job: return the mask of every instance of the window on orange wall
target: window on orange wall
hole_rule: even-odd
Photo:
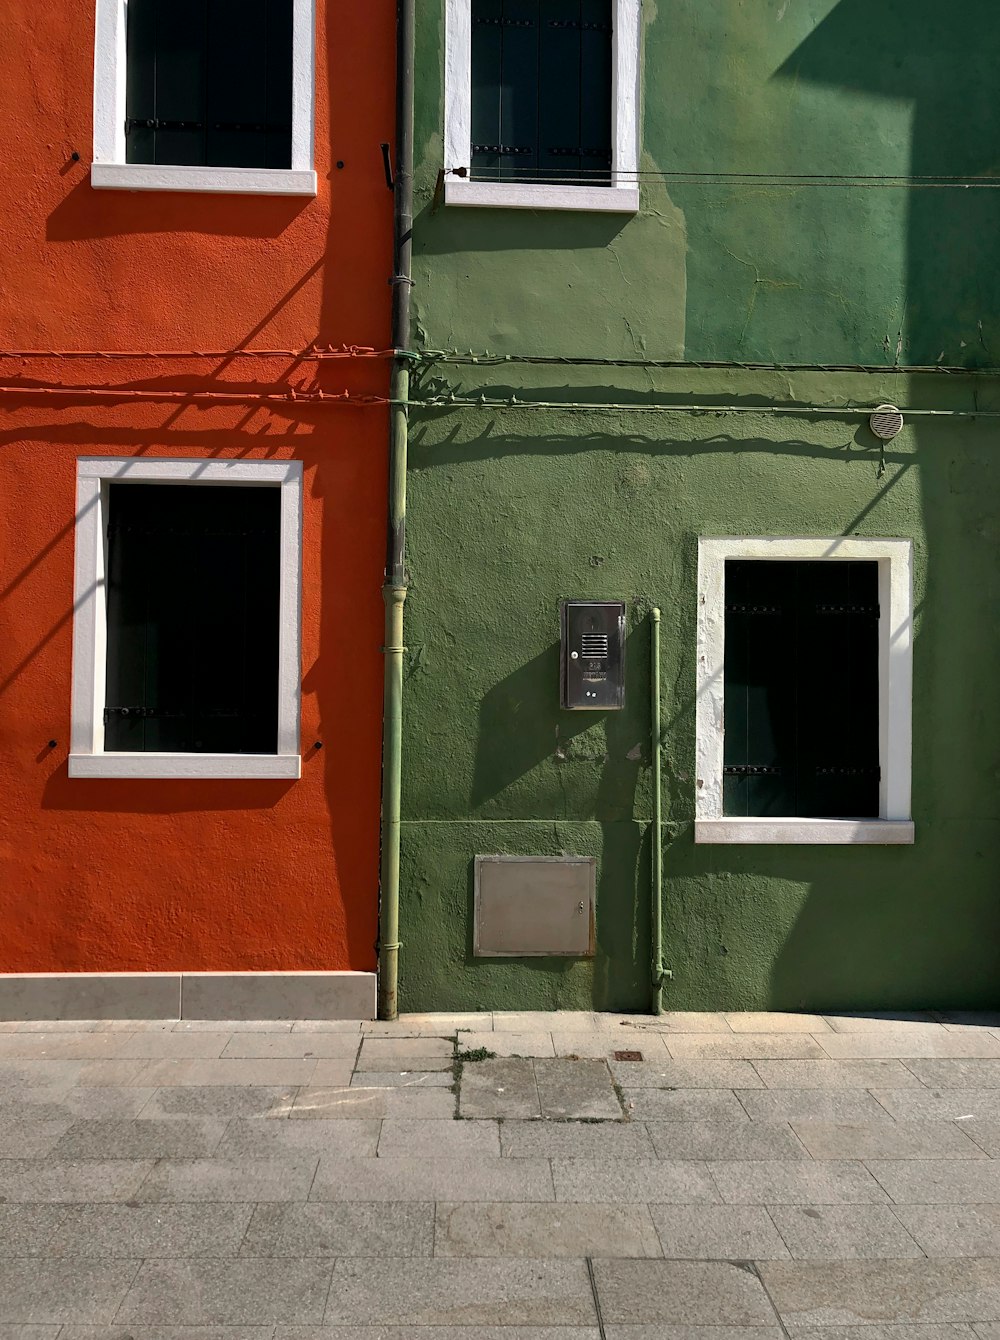
[[[169,165],[290,169],[292,124],[292,0],[129,0],[126,15],[126,158],[129,163]]]

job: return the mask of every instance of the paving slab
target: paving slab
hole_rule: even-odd
[[[101,1201],[125,1201],[136,1194],[155,1164],[150,1160],[125,1161],[17,1160],[2,1160],[0,1164],[0,1198],[8,1203],[40,1202],[63,1203]]]
[[[968,1011],[964,1010],[943,1011],[940,1016],[946,1027],[966,1027],[995,1029],[1000,1028],[1000,1011],[996,1010]]]
[[[816,1039],[807,1034],[794,1032],[771,1034],[740,1033],[729,1036],[718,1034],[688,1034],[671,1037],[665,1042],[670,1056],[677,1060],[700,1059],[825,1059],[828,1054]]]
[[[530,1258],[637,1257],[659,1257],[662,1251],[646,1205],[572,1204],[488,1204],[439,1202],[435,1219],[434,1251],[435,1257],[526,1257]]]
[[[833,1032],[841,1033],[888,1032],[925,1028],[941,1030],[944,1026],[931,1011],[873,1011],[869,1012],[847,1012],[823,1016]]]
[[[492,1011],[492,1028],[494,1032],[505,1031],[523,1033],[561,1031],[572,1029],[592,1030],[616,1016],[597,1015],[589,1011]]]
[[[230,1327],[226,1326],[158,1326],[130,1325],[126,1327],[112,1326],[106,1327],[68,1326],[60,1330],[58,1340],[273,1340],[274,1327],[270,1325]],[[6,1339],[0,1330],[0,1340]]]
[[[432,1330],[425,1328],[427,1340],[604,1340],[597,1327],[560,1326],[555,1327],[541,1326],[435,1326]],[[421,1333],[408,1326],[374,1326],[290,1327],[278,1326],[274,1333],[274,1340],[416,1340]],[[967,1340],[976,1340],[971,1331]],[[762,1336],[755,1340],[771,1340]]]
[[[739,1122],[706,1121],[702,1122],[645,1122],[646,1128],[657,1156],[664,1159],[733,1160],[809,1160],[810,1154],[788,1124],[751,1122],[745,1119]]]
[[[403,1202],[322,1203],[257,1205],[240,1253],[244,1257],[366,1257],[370,1258],[432,1256],[434,1243],[434,1205],[429,1202]]]
[[[162,1088],[155,1091],[146,1091],[147,1097],[141,1108],[142,1118],[185,1116],[199,1116],[223,1118],[246,1117],[283,1117],[288,1114],[296,1093],[295,1088],[272,1086],[213,1086],[172,1087]]]
[[[51,1256],[69,1255],[104,1258],[133,1257],[235,1257],[251,1219],[253,1204],[193,1204],[147,1205],[133,1203],[117,1205],[97,1204],[66,1206],[47,1250]]]
[[[438,1057],[452,1059],[456,1046],[451,1038],[424,1036],[415,1038],[393,1037],[381,1037],[365,1034],[362,1041],[357,1067],[360,1071],[369,1068],[366,1062],[376,1059],[381,1060],[404,1061],[413,1058]]]
[[[723,1013],[691,1011],[687,1012],[669,1011],[657,1016],[637,1014],[602,1014],[597,1016],[598,1027],[616,1032],[620,1029],[641,1029],[660,1034],[691,1033],[731,1033],[732,1029]]]
[[[147,1063],[141,1077],[141,1084],[147,1087],[208,1087],[212,1086],[233,1087],[255,1087],[296,1086],[311,1083],[318,1062],[312,1060],[266,1059],[252,1059],[178,1060],[165,1059]]]
[[[143,1087],[146,1083],[144,1076],[151,1063],[143,1059],[114,1059],[84,1061],[80,1063],[80,1069],[74,1081],[77,1086],[107,1087],[130,1086]],[[156,1087],[153,1083],[147,1087]],[[211,1064],[205,1062],[199,1064]]]
[[[995,1260],[915,1261],[866,1261],[827,1263],[795,1262],[762,1262],[758,1269],[783,1323],[809,1326],[872,1325],[880,1323],[957,1322],[1000,1320],[1000,1277]]]
[[[230,1122],[214,1155],[219,1160],[266,1159],[308,1153],[339,1155],[349,1157],[374,1157],[378,1143],[381,1124],[377,1119],[359,1119],[325,1122],[262,1121],[255,1118],[237,1118]]]
[[[86,1062],[67,1060],[29,1060],[25,1059],[0,1063],[0,1077],[5,1091],[12,1089],[64,1089],[76,1084]]]
[[[949,1257],[1000,1258],[1000,1205],[994,1203],[971,1205],[898,1205],[893,1208],[896,1216],[928,1257]]]
[[[207,1157],[215,1153],[226,1129],[226,1122],[219,1119],[195,1118],[153,1118],[122,1121],[112,1119],[75,1121],[61,1137],[52,1152],[55,1159],[139,1159]]]
[[[607,1325],[604,1331],[605,1340],[788,1340],[780,1327],[754,1326],[707,1326]],[[971,1334],[967,1340],[974,1340]]]
[[[923,1084],[932,1089],[1000,1089],[1000,1059],[939,1059],[935,1060],[913,1060],[908,1067]]]
[[[894,1202],[902,1204],[983,1204],[1000,1202],[1000,1161],[964,1162],[937,1160],[907,1161],[872,1160],[867,1165]]]
[[[100,1034],[86,1033],[0,1033],[0,1068],[6,1069],[6,1062],[11,1058],[39,1060],[92,1059],[105,1059],[118,1056],[129,1039],[128,1034]]]
[[[657,1323],[670,1326],[684,1325],[774,1326],[774,1314],[760,1280],[751,1268],[728,1262],[594,1261],[593,1269],[602,1315],[606,1325]]]
[[[119,1322],[201,1325],[231,1323],[320,1322],[330,1285],[332,1265],[322,1260],[271,1260],[259,1259],[230,1262],[175,1260],[147,1260],[142,1266],[115,1319]]]
[[[781,1161],[739,1162],[715,1161],[709,1166],[723,1201],[734,1204],[782,1205],[886,1204],[887,1197],[882,1187],[861,1162],[785,1162]]]
[[[0,1075],[0,1121],[7,1123],[28,1123],[32,1125],[51,1120],[113,1117],[128,1119],[138,1116],[149,1102],[155,1091],[151,1089],[72,1088],[62,1089],[37,1088],[29,1090],[7,1087]]]
[[[977,1144],[989,1157],[1000,1159],[1000,1121],[981,1121],[973,1120],[960,1122],[958,1128]]]
[[[465,1032],[460,1035],[458,1044],[459,1052],[476,1050],[482,1048],[491,1052],[497,1057],[553,1057],[555,1052],[551,1033],[541,1031],[521,1033],[502,1030],[494,1032]],[[590,1036],[582,1034],[564,1033],[561,1037]]]
[[[361,1118],[394,1118],[452,1120],[455,1114],[455,1096],[444,1088],[433,1089],[370,1087],[346,1087],[312,1088],[301,1088],[289,1106],[288,1117],[296,1119],[333,1120]]]
[[[235,1034],[227,1039],[223,1055],[228,1059],[330,1059],[355,1061],[361,1042],[360,1034],[343,1032],[303,1033]]]
[[[346,1083],[346,1077],[350,1075],[350,1087],[367,1088],[433,1088],[450,1089],[453,1083],[452,1069],[450,1064],[440,1070],[394,1069],[383,1071],[355,1071],[351,1075],[349,1063],[327,1062],[318,1062],[314,1087],[334,1087]],[[348,1065],[347,1071],[332,1071],[321,1067],[339,1065]]]
[[[613,1076],[624,1089],[746,1089],[765,1086],[751,1062],[740,1060],[700,1060],[680,1061],[668,1059],[641,1063],[612,1061],[609,1065]],[[804,1062],[800,1064],[819,1064]]]
[[[754,1063],[755,1070],[769,1089],[865,1089],[919,1088],[922,1082],[900,1060],[762,1060]]]
[[[884,1111],[898,1121],[942,1120],[947,1121],[1000,1121],[1000,1091],[992,1089],[952,1089],[886,1090],[872,1089],[872,1096]]]
[[[622,1081],[624,1108],[633,1121],[686,1122],[697,1120],[709,1122],[739,1122],[748,1120],[746,1110],[732,1091],[707,1089],[695,1090],[672,1090],[631,1088],[626,1081]]]
[[[556,1158],[551,1165],[556,1200],[561,1202],[634,1204],[643,1203],[698,1204],[718,1203],[721,1199],[706,1165],[691,1161],[674,1163],[666,1161],[622,1161],[613,1163],[602,1160]],[[517,1166],[517,1161],[510,1159],[511,1166]]]
[[[439,1072],[447,1074],[450,1085],[454,1062],[454,1057],[423,1056],[408,1058],[391,1057],[383,1058],[368,1055],[357,1065],[357,1075],[406,1074]],[[317,1062],[317,1069],[313,1079],[313,1087],[338,1083],[348,1083],[352,1075],[352,1062],[346,1059]]]
[[[250,1033],[267,1033],[292,1032],[294,1020],[214,1020],[189,1019],[175,1022],[172,1031],[180,1033],[213,1032],[227,1031],[231,1034],[239,1032]],[[344,1025],[354,1032],[359,1031],[359,1021],[351,1021]]]
[[[430,1261],[384,1261],[374,1273],[365,1261],[343,1259],[336,1262],[325,1321],[331,1325],[407,1325],[411,1327],[450,1325],[587,1325],[597,1320],[586,1263],[581,1260],[453,1260],[436,1258]]]
[[[315,1201],[477,1201],[551,1201],[554,1197],[550,1163],[546,1160],[487,1159],[477,1154],[450,1158],[424,1158],[386,1157],[351,1160],[321,1157],[309,1199]]]
[[[140,1267],[139,1259],[96,1260],[88,1258],[65,1257],[44,1260],[41,1264],[37,1259],[0,1259],[0,1323],[111,1322]]]
[[[530,1060],[517,1060],[505,1059],[466,1064],[463,1068],[460,1087],[458,1111],[463,1118],[537,1118],[542,1115],[533,1065]]]
[[[812,1122],[794,1122],[792,1128],[813,1159],[959,1159],[979,1159],[985,1153],[967,1131],[950,1122],[905,1122],[891,1123],[880,1122],[861,1124]]]
[[[498,1122],[483,1120],[474,1122],[454,1121],[444,1124],[402,1117],[385,1119],[382,1123],[377,1150],[379,1157],[405,1157],[434,1158],[476,1155],[488,1158],[498,1158],[501,1152]],[[517,1122],[516,1130],[522,1126]]]
[[[826,1327],[812,1327],[791,1323],[786,1328],[790,1340],[974,1340],[976,1329],[966,1324],[935,1324],[889,1323]]]
[[[836,1059],[867,1058],[927,1059],[940,1058],[951,1059],[1000,1058],[1000,1042],[987,1031],[967,1030],[951,1032],[942,1028],[938,1030],[923,1029],[900,1033],[889,1031],[870,1033],[833,1033],[820,1040],[823,1051],[830,1057]]]
[[[669,1055],[666,1043],[666,1034],[661,1031],[622,1028],[617,1031],[598,1029],[588,1033],[583,1030],[554,1031],[551,1035],[555,1055],[563,1057],[594,1058],[610,1061],[617,1050],[639,1051],[643,1060],[666,1060]]]
[[[492,1031],[493,1011],[447,1012],[436,1013],[401,1013],[395,1022],[377,1021],[362,1021],[361,1030],[376,1036],[381,1034],[405,1036],[414,1031],[425,1031],[432,1034],[446,1036],[462,1030],[471,1031]]]
[[[657,1153],[645,1127],[640,1123],[635,1123],[525,1122],[507,1121],[500,1125],[500,1143],[503,1156],[509,1158],[579,1158],[615,1162],[620,1160],[647,1161],[657,1158]]]
[[[773,1011],[747,1011],[743,1012],[727,1012],[725,1017],[731,1029],[738,1033],[792,1033],[823,1034],[831,1031],[830,1026],[824,1016],[813,1014]]]
[[[786,1122],[819,1121],[854,1124],[866,1124],[886,1120],[891,1116],[886,1107],[871,1094],[862,1090],[840,1089],[771,1089],[767,1090],[741,1090],[735,1095],[751,1120],[761,1122]],[[902,1095],[896,1109],[905,1109],[913,1090],[883,1091]]]
[[[141,1201],[185,1201],[234,1202],[306,1200],[317,1168],[318,1156],[308,1155],[266,1159],[159,1161],[150,1173],[137,1197]]]
[[[137,1033],[124,1038],[118,1055],[124,1058],[151,1059],[218,1059],[234,1034],[230,1032],[211,1032],[183,1033],[150,1031]]]
[[[661,1244],[663,1257],[674,1259],[720,1260],[789,1259],[790,1253],[768,1212],[764,1208],[727,1205],[666,1205],[653,1203],[649,1208]]]
[[[20,1204],[0,1204],[0,1255],[7,1257],[38,1256],[48,1253],[51,1242],[60,1224],[66,1216],[68,1207],[62,1204],[41,1204],[35,1202]]]
[[[73,1123],[73,1119],[67,1116],[60,1119],[46,1119],[29,1121],[0,1118],[0,1158],[32,1158],[41,1157],[51,1152],[57,1142]]]
[[[880,1205],[814,1205],[798,1206],[770,1206],[770,1215],[793,1258],[839,1260],[864,1259],[919,1258],[924,1253],[889,1207]]]
[[[582,1119],[619,1121],[623,1119],[622,1107],[613,1088],[611,1074],[606,1062],[600,1060],[540,1059],[533,1064],[542,1117],[548,1119]]]

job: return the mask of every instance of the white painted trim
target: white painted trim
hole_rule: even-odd
[[[270,461],[116,458],[82,458],[78,460],[71,721],[70,777],[296,778],[300,776],[299,729],[301,670],[301,551],[302,463],[297,461]],[[279,662],[277,751],[272,755],[167,754],[161,753],[105,753],[103,721],[106,657],[106,520],[109,482],[124,479],[165,484],[183,482],[222,487],[235,484],[281,487],[279,618]]]
[[[642,0],[614,0],[612,107],[612,181],[609,187],[478,182],[452,175],[455,168],[469,169],[471,157],[471,0],[446,0],[444,91],[444,191],[446,204],[470,206],[535,209],[562,209],[632,213],[638,212],[639,125],[641,14]]]
[[[95,162],[91,167],[90,181],[93,188],[103,190],[213,192],[217,193],[287,195],[313,197],[317,194],[317,175],[314,171],[135,164],[100,164]]]
[[[314,170],[315,39],[315,0],[293,0],[291,169],[261,169],[133,164],[126,163],[125,121],[126,101],[126,26],[127,0],[96,0],[93,125],[94,136],[91,184],[97,189],[162,190],[315,196],[318,182]]]
[[[914,825],[911,821],[827,819],[777,819],[745,817],[704,820],[695,820],[695,844],[840,845],[912,845],[914,841]]]
[[[911,824],[908,837],[898,836],[911,819],[913,548],[910,540],[851,537],[702,537],[699,541],[697,635],[696,770],[695,842],[799,842],[820,843],[913,841]],[[878,821],[785,819],[764,821],[723,816],[725,562],[738,559],[788,560],[877,561],[879,565],[879,680],[880,816]],[[768,832],[781,830],[782,836],[767,836]]]

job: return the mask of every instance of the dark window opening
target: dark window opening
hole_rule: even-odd
[[[280,528],[280,488],[112,483],[109,487],[105,749],[112,752],[277,753]]]
[[[476,180],[610,185],[612,157],[612,0],[472,0],[471,176]]]
[[[292,0],[127,0],[126,161],[165,165],[291,168],[292,74]]]
[[[725,730],[723,809],[726,816],[815,817],[879,817],[879,734],[878,563],[873,561],[730,561],[726,563],[724,696]]]

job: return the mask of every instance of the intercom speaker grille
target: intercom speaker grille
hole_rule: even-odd
[[[901,430],[904,424],[903,415],[898,408],[890,404],[884,404],[877,407],[870,417],[869,421],[871,430],[876,437],[883,441],[892,440]]]
[[[582,653],[585,658],[607,658],[609,650],[609,639],[606,633],[583,633],[582,638]]]

